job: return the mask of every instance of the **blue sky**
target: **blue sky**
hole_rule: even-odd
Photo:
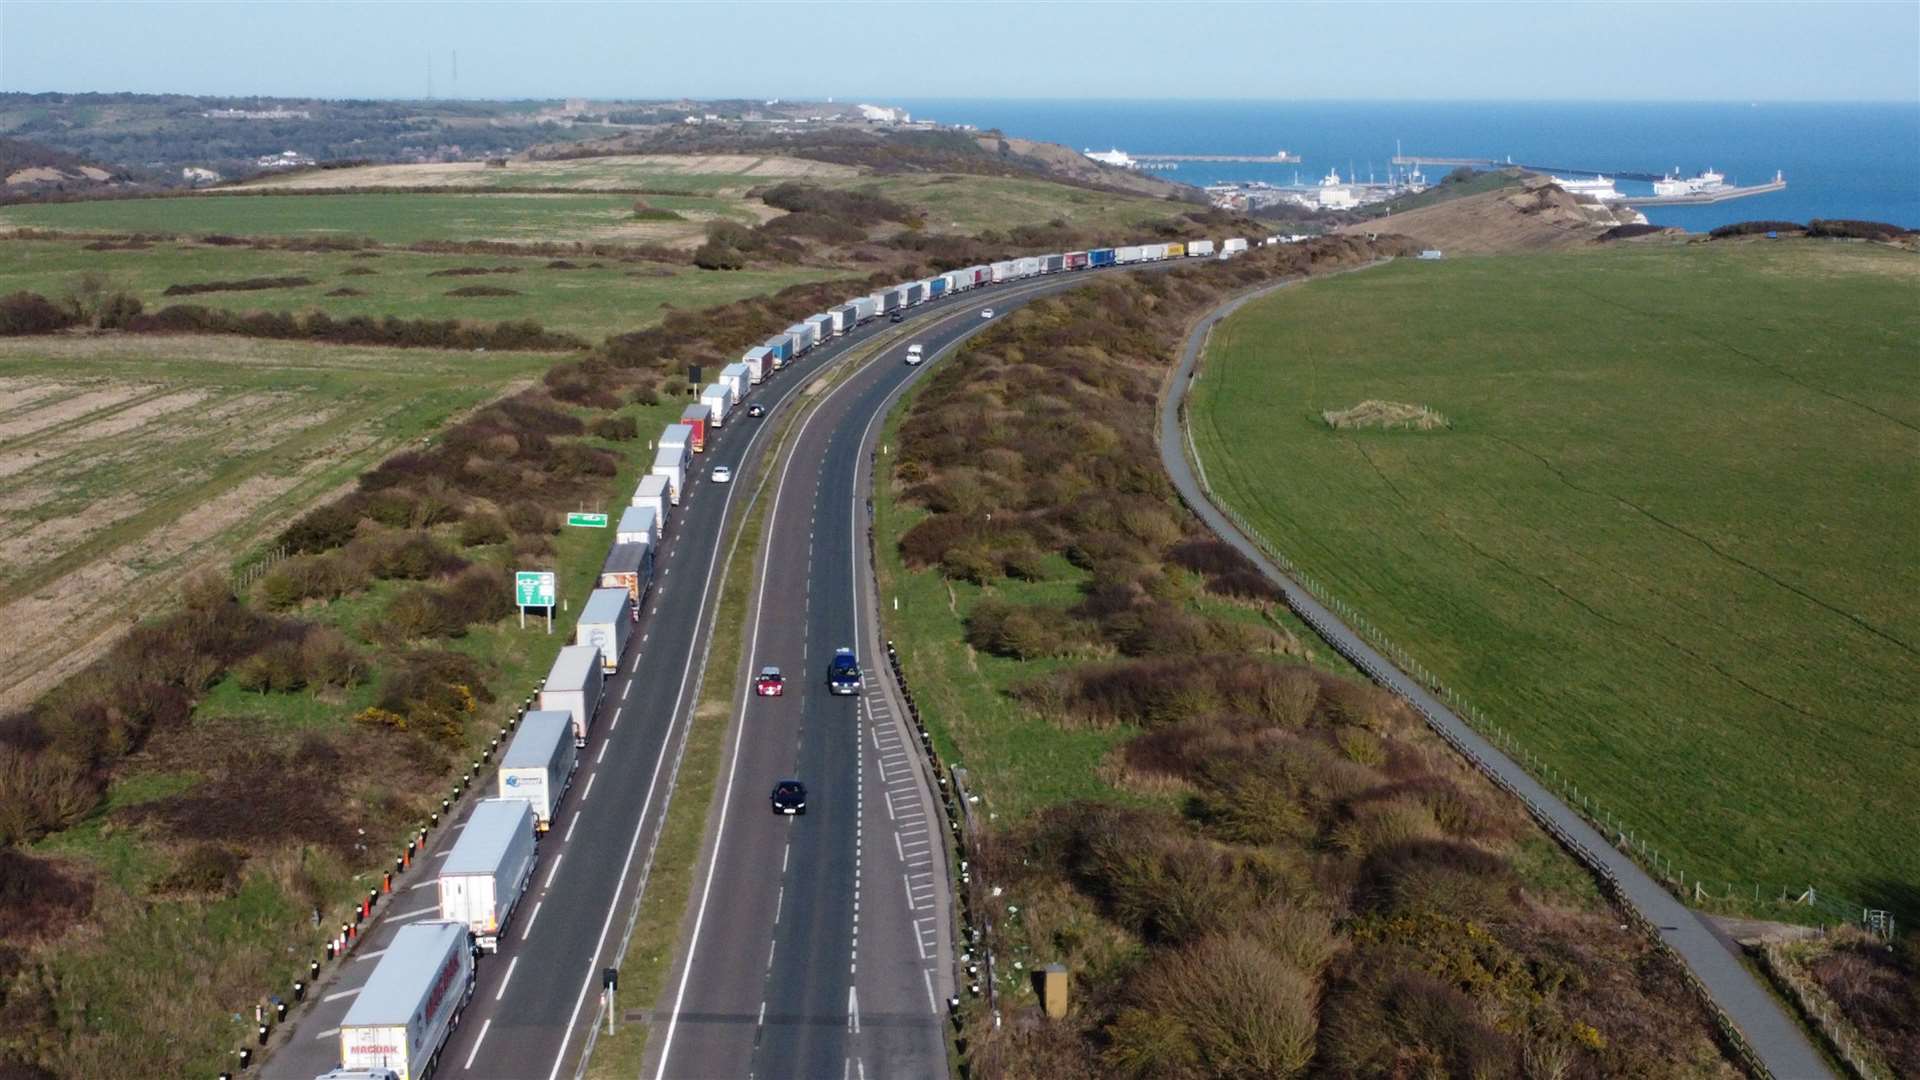
[[[257,0],[223,3],[0,0],[0,90],[177,92],[338,97],[417,97],[426,94],[429,62],[438,96],[497,97],[1082,98],[1920,101],[1920,0],[1873,3],[1151,3],[892,0],[878,3],[381,3]]]

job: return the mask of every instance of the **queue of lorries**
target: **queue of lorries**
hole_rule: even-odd
[[[418,1080],[431,1074],[474,989],[477,957],[495,951],[534,873],[538,839],[551,828],[588,742],[607,678],[619,671],[653,582],[655,552],[678,507],[689,497],[694,455],[703,453],[758,385],[822,344],[882,316],[986,286],[1048,274],[1174,258],[1229,257],[1248,249],[1245,239],[1225,239],[1217,257],[1213,240],[1137,245],[1027,257],[969,267],[880,290],[794,323],[728,365],[654,442],[655,460],[618,518],[612,545],[576,626],[574,643],[561,648],[538,694],[538,708],[525,712],[497,767],[497,794],[476,804],[438,875],[438,917],[400,926],[337,1031],[342,1065],[318,1080]],[[840,649],[829,674],[831,692],[859,692],[858,670],[850,650]],[[785,780],[798,789],[797,804],[783,805],[776,787],[775,811],[804,812],[804,788]]]

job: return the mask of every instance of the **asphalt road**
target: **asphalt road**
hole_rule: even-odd
[[[1433,725],[1509,789],[1531,803],[1540,817],[1596,859],[1619,882],[1619,895],[1651,923],[1732,1020],[1764,1067],[1781,1080],[1805,1080],[1832,1075],[1801,1029],[1695,911],[1690,910],[1576,813],[1413,679],[1403,673],[1289,577],[1250,538],[1214,506],[1188,464],[1181,407],[1194,376],[1199,353],[1212,326],[1245,303],[1280,286],[1274,286],[1231,301],[1204,318],[1188,338],[1181,361],[1160,404],[1158,437],[1163,464],[1184,500],[1215,533],[1244,553],[1286,593],[1287,603],[1338,651],[1383,685],[1411,701]]]
[[[683,957],[673,973],[643,1075],[655,1077],[852,1078],[945,1076],[944,1002],[951,993],[949,893],[939,814],[885,664],[876,626],[865,538],[872,446],[883,416],[911,380],[966,337],[986,327],[979,308],[1010,311],[1036,296],[1083,284],[1089,275],[1076,273],[939,301],[954,313],[911,337],[926,349],[927,365],[905,366],[906,342],[889,349],[821,400],[778,463],[769,541],[760,562],[736,719]],[[825,685],[826,665],[839,645],[856,649],[866,678],[860,697],[832,696]],[[805,817],[775,816],[769,790],[782,777],[798,777],[809,787]],[[783,669],[787,691],[779,698],[754,698],[746,678],[767,664]]]
[[[599,972],[617,961],[628,914],[647,877],[708,646],[727,513],[765,451],[763,431],[834,358],[897,325],[879,318],[771,374],[748,398],[767,407],[768,417],[753,421],[740,409],[708,441],[660,546],[653,592],[619,673],[610,678],[578,772],[540,849],[538,866],[496,954],[481,958],[474,999],[443,1053],[438,1076],[534,1080],[575,1075],[585,1030],[598,1014]],[[810,575],[786,568],[769,591],[802,606],[766,644],[809,649],[803,657],[761,660],[789,667],[792,690],[818,689],[818,703],[799,692],[790,698],[792,771],[808,779],[813,807],[795,834],[798,864],[819,868],[782,900],[780,876],[758,858],[748,858],[721,880],[729,898],[772,883],[775,907],[787,906],[781,932],[799,935],[778,973],[795,1006],[768,1045],[783,1053],[862,1071],[839,1038],[804,1021],[820,992],[849,1009],[836,1019],[876,1062],[902,1056],[946,1070],[937,1016],[920,1003],[943,995],[939,961],[945,950],[945,870],[935,837],[925,866],[912,867],[900,895],[917,899],[910,913],[872,901],[860,911],[870,962],[855,969],[852,882],[858,842],[894,844],[866,824],[898,821],[908,810],[896,780],[905,737],[889,738],[900,712],[882,696],[826,701],[823,672],[832,647],[856,639],[853,560],[866,522],[852,522],[855,444],[908,372],[896,359],[872,365],[830,399],[840,421],[811,423],[809,436],[832,442],[844,468],[798,471],[823,483],[808,499],[844,512],[822,516],[818,570],[834,582],[809,589]],[[280,1031],[259,1075],[270,1080],[309,1080],[337,1065],[338,1027],[398,924],[435,916],[434,871],[456,840],[471,798],[385,900],[348,959],[323,975],[306,1006]],[[1084,283],[1098,270],[978,289],[909,310],[905,327],[941,320],[976,330],[977,310]],[[774,776],[742,773],[741,808],[771,818],[766,799]],[[682,1068],[677,1057],[670,1076],[739,1076],[730,1066],[711,1073],[703,1060]],[[764,950],[751,967],[755,1012],[768,964]],[[869,646],[860,651],[873,688],[886,668]],[[735,483],[715,486],[707,477],[716,463],[733,466]],[[871,759],[849,755],[856,716]],[[764,922],[736,924],[746,933],[775,925],[768,913],[754,909]],[[953,332],[922,337],[931,355]],[[795,541],[789,531],[769,552],[785,552]],[[570,632],[573,619],[562,617],[554,632]]]

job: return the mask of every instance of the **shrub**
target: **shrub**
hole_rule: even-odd
[[[279,641],[241,661],[233,670],[233,678],[243,690],[260,693],[293,691],[304,687],[307,681],[303,654],[298,641]]]
[[[176,296],[228,291],[255,291],[306,286],[314,283],[311,279],[301,276],[281,276],[170,285],[162,292],[166,296]]]
[[[1439,830],[1430,813],[1423,805],[1409,798],[1366,804],[1358,808],[1352,817],[1335,828],[1333,835],[1334,844],[1352,854],[1365,856],[1371,853],[1401,846],[1410,842],[1437,837]]]
[[[0,336],[52,333],[74,325],[74,317],[39,294],[23,291],[0,297]]]
[[[1440,979],[1422,972],[1398,970],[1376,957],[1379,967],[1329,1002],[1323,1060],[1332,1076],[1360,1078],[1393,1075],[1500,1077],[1513,1075],[1514,1049],[1507,1038],[1484,1023],[1472,999]]]
[[[1317,994],[1312,980],[1286,963],[1257,939],[1234,935],[1210,938],[1147,969],[1137,995],[1145,1009],[1179,1023],[1191,1041],[1205,1075],[1220,1077],[1283,1078],[1303,1075],[1315,1057]]]
[[[64,755],[44,750],[27,750],[0,742],[0,859],[5,857],[5,847],[36,838],[46,832],[72,824],[97,804],[103,789],[101,779],[82,763]],[[10,884],[9,874],[0,874],[0,891]]]
[[[1379,739],[1365,729],[1353,727],[1342,727],[1336,734],[1336,743],[1349,759],[1363,765],[1377,767],[1386,762],[1386,752]]]
[[[149,890],[156,894],[200,894],[229,895],[237,889],[240,879],[240,871],[245,861],[241,855],[225,845],[214,843],[201,843],[193,846],[175,866],[152,882]]]
[[[1843,219],[1815,219],[1809,222],[1807,229],[1810,236],[1817,237],[1844,238],[1884,241],[1909,234],[1911,230],[1901,226],[1883,222]]]
[[[56,936],[87,916],[92,906],[94,890],[88,881],[67,873],[60,862],[7,847],[0,847],[0,925],[5,927],[7,940],[12,943],[23,943]],[[0,963],[0,977],[11,975]],[[7,996],[0,992],[0,1007],[7,1003]]]
[[[737,249],[732,246],[709,240],[694,251],[693,262],[697,267],[707,270],[736,270],[744,268],[747,263],[746,257]]]
[[[280,535],[279,542],[295,553],[319,553],[343,546],[353,539],[360,515],[345,499],[319,506],[301,516]]]
[[[1306,842],[1316,833],[1316,826],[1287,785],[1261,770],[1245,768],[1234,770],[1228,777],[1214,781],[1194,799],[1193,813],[1215,834],[1230,842],[1260,845]]]
[[[335,599],[364,588],[368,575],[354,562],[335,555],[296,555],[283,560],[265,575],[258,586],[261,601],[271,610],[285,610],[311,599]]]
[[[589,430],[592,435],[600,438],[617,441],[625,441],[637,438],[638,432],[637,424],[633,416],[622,416],[599,417],[589,425]]]
[[[635,388],[629,395],[629,399],[632,403],[647,406],[657,405],[660,400],[660,395],[656,387],[650,383]]]
[[[427,532],[417,531],[371,538],[367,542],[368,566],[374,576],[381,579],[420,580],[450,572],[464,566],[464,560],[446,550]]]
[[[325,626],[317,626],[309,629],[301,644],[301,666],[309,683],[341,689],[351,688],[363,682],[368,672],[368,663],[338,630]]]
[[[506,525],[497,514],[486,513],[469,516],[461,524],[460,539],[461,545],[469,547],[487,545],[505,542],[508,537]]]

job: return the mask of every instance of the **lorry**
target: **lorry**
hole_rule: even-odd
[[[1064,253],[1064,268],[1069,271],[1086,269],[1089,265],[1089,253],[1085,251]]]
[[[824,342],[834,337],[836,333],[835,326],[835,320],[831,314],[822,313],[811,316],[806,320],[806,324],[812,329],[816,343]]]
[[[1176,242],[1163,245],[1162,257],[1167,258],[1180,257],[1185,255],[1185,244]]]
[[[748,349],[742,356],[739,362],[748,365],[751,383],[757,385],[776,369],[772,352],[764,346]]]
[[[572,736],[572,717],[568,712],[553,710],[532,710],[523,714],[516,732],[502,756],[498,772],[499,797],[525,800],[530,806],[536,831],[543,832],[550,830],[565,791],[569,788],[579,761],[579,753]]]
[[[946,295],[949,285],[948,279],[944,275],[930,279],[926,282],[928,299],[937,299]]]
[[[693,431],[691,426],[685,423],[673,423],[664,426],[655,446],[663,448],[674,447],[683,449],[690,459],[692,451]]]
[[[521,797],[483,799],[475,805],[460,835],[441,868],[438,876],[439,918],[465,927],[474,937],[474,942],[483,952],[499,952],[499,938],[524,892],[537,861],[535,816],[531,802]]]
[[[650,543],[615,543],[609,550],[599,574],[598,585],[603,588],[618,588],[626,590],[629,595],[633,619],[637,621],[641,609],[650,590],[654,574],[654,545]]]
[[[772,336],[762,343],[763,347],[767,348],[775,358],[775,369],[782,367],[794,358],[794,339],[783,333]]]
[[[1142,261],[1146,258],[1144,246],[1122,246],[1114,249],[1115,262],[1119,264],[1129,264]]]
[[[604,673],[610,676],[618,672],[631,636],[634,619],[632,601],[627,588],[603,587],[592,591],[576,626],[576,645],[592,646],[599,650]],[[628,513],[650,515],[651,511],[640,508],[629,508]]]
[[[573,721],[576,747],[584,748],[587,744],[587,734],[593,722],[603,691],[604,676],[597,647],[577,645],[562,647],[542,686],[539,703],[542,710],[568,711]]]
[[[804,323],[795,323],[785,329],[784,333],[794,341],[793,352],[796,357],[809,350],[814,343],[812,332]]]
[[[735,407],[751,392],[750,372],[745,364],[736,362],[721,369],[717,382],[727,388]]]
[[[723,426],[725,418],[731,407],[731,396],[723,386],[715,382],[703,389],[700,396],[701,403],[707,406],[709,413],[709,423],[716,428]]]
[[[652,508],[655,512],[655,527],[656,539],[663,534],[669,519],[668,480],[662,476],[650,475],[640,479],[630,502],[631,506]]]
[[[1041,260],[1037,257],[1023,257],[1015,261],[1015,277],[1024,278],[1034,276],[1041,272]]]
[[[1197,240],[1186,243],[1186,256],[1191,257],[1205,257],[1212,256],[1215,252],[1215,243],[1211,240]]]
[[[1015,276],[1015,261],[1008,260],[992,263],[990,267],[991,282],[997,284],[1009,280]]]
[[[651,545],[658,540],[658,515],[652,506],[630,505],[623,509],[616,527],[615,543],[643,543]]]
[[[853,303],[847,303],[830,309],[829,314],[833,322],[834,333],[838,336],[850,333],[859,322],[857,308]]]
[[[418,1080],[430,1074],[472,996],[474,985],[474,957],[467,928],[457,922],[429,921],[400,926],[340,1024],[338,1037],[343,1069],[386,1069],[402,1080]]]
[[[1248,241],[1244,238],[1228,238],[1223,242],[1222,253],[1230,255],[1246,252],[1248,248]]]
[[[850,303],[856,310],[858,323],[865,323],[876,317],[880,312],[879,300],[874,296],[855,297]]]
[[[1049,254],[1041,257],[1041,272],[1050,274],[1067,269],[1065,254]]]
[[[910,306],[917,305],[925,301],[928,297],[925,283],[916,281],[903,286],[906,294],[905,305]]]
[[[658,450],[650,474],[661,477],[667,482],[667,492],[670,505],[677,506],[681,504],[684,485],[686,478],[686,462],[680,449],[663,447]]]
[[[1090,268],[1099,268],[1114,265],[1116,261],[1115,249],[1108,248],[1090,250],[1087,254],[1088,258],[1088,264]]]
[[[691,429],[690,449],[695,453],[703,453],[705,449],[706,431],[709,410],[707,406],[698,403],[689,405],[684,408],[679,422]]]

